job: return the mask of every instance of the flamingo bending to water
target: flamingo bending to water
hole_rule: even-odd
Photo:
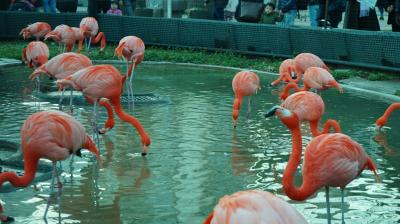
[[[264,115],[267,117],[275,115],[287,126],[291,133],[292,137],[292,151],[286,168],[283,175],[283,190],[288,197],[294,200],[301,201],[305,200],[318,191],[321,187],[325,187],[328,219],[329,224],[330,220],[329,187],[340,187],[342,199],[342,223],[344,223],[344,215],[343,211],[344,197],[343,191],[347,184],[360,175],[365,168],[373,171],[377,181],[380,181],[376,167],[373,161],[359,144],[348,136],[340,133],[328,134],[322,134],[312,139],[306,147],[303,160],[302,171],[303,180],[301,186],[297,187],[293,185],[294,175],[301,160],[302,148],[302,139],[299,119],[297,115],[289,110],[279,106],[274,106]]]
[[[309,67],[319,67],[324,69],[328,71],[328,72],[332,72],[331,71],[328,67],[318,56],[311,53],[300,53],[294,58],[296,71],[297,74],[296,83],[300,81],[302,76],[302,73],[306,71]]]
[[[306,91],[301,91],[291,95],[282,102],[281,107],[290,110],[298,116],[300,122],[307,121],[309,122],[310,127],[313,137],[326,133],[329,133],[331,126],[335,131],[337,133],[341,133],[340,126],[335,120],[330,119],[325,122],[323,131],[318,131],[318,125],[321,118],[324,113],[325,108],[324,103],[322,99],[319,95],[312,92]]]
[[[116,48],[114,53],[114,57],[116,53],[117,55],[120,60],[121,56],[126,60],[127,70],[126,76],[130,78],[129,79],[127,83],[128,93],[128,94],[132,101],[133,103],[133,90],[132,86],[133,74],[134,69],[143,61],[144,57],[145,45],[143,41],[139,38],[135,36],[126,36],[120,40],[119,44]]]
[[[386,124],[392,112],[398,109],[400,109],[400,103],[392,103],[386,110],[382,116],[376,120],[375,125],[380,129]]]
[[[26,48],[24,48],[22,55],[22,62],[28,61],[27,62],[28,67],[37,69],[36,68],[44,64],[48,61],[49,55],[49,51],[48,46],[44,43],[40,41],[33,41],[28,44]]]
[[[304,86],[303,88],[299,88],[297,84],[292,82],[293,83],[290,83],[286,86],[281,94],[280,98],[282,99],[286,99],[288,95],[291,88],[294,88],[296,92],[301,91],[307,91],[312,88],[316,90],[317,90],[317,92],[324,90],[328,88],[334,87],[338,89],[340,93],[343,93],[343,88],[339,85],[331,74],[326,70],[322,68],[316,67],[309,67],[304,73]]]
[[[49,38],[54,40],[55,41],[60,44],[64,44],[64,48],[63,51],[69,52],[71,51],[73,46],[76,41],[75,36],[75,34],[72,28],[64,24],[57,26],[54,30],[50,32],[45,35],[45,40],[49,39]]]
[[[86,17],[81,20],[79,27],[85,33],[85,37],[89,37],[89,40],[86,47],[89,51],[90,50],[90,46],[92,42],[95,44],[101,40],[101,44],[100,51],[103,51],[106,45],[106,41],[105,36],[103,32],[98,32],[99,28],[97,20],[93,17]]]
[[[204,224],[229,224],[254,223],[265,224],[269,223],[282,224],[303,224],[307,223],[303,216],[292,206],[282,199],[268,192],[259,190],[249,190],[245,191],[240,191],[233,194],[222,197],[204,222]]]
[[[25,39],[29,38],[32,36],[34,36],[38,42],[42,37],[43,37],[49,32],[51,31],[51,27],[48,23],[44,22],[37,22],[32,24],[31,24],[24,28],[20,31],[19,35],[22,35],[24,40]]]
[[[281,64],[279,68],[279,78],[272,82],[270,85],[273,86],[279,84],[281,80],[282,81],[285,83],[292,82],[296,82],[296,83],[300,81],[299,76],[295,77],[297,78],[295,79],[292,78],[292,74],[296,71],[295,66],[295,61],[292,59],[285,59]]]
[[[4,182],[9,181],[14,187],[26,187],[34,180],[39,160],[42,158],[53,161],[53,173],[51,183],[51,195],[53,191],[55,177],[57,176],[60,196],[62,186],[58,172],[56,170],[56,162],[64,160],[74,154],[80,156],[80,150],[84,148],[95,154],[99,162],[101,161],[98,150],[88,135],[86,134],[85,129],[80,123],[71,116],[61,111],[42,111],[33,114],[27,118],[22,127],[21,132],[21,141],[24,164],[24,173],[22,177],[13,172],[6,172],[0,173],[0,187]],[[50,196],[44,215],[46,217],[50,202]]]
[[[235,95],[235,99],[234,99],[232,116],[234,124],[234,128],[236,128],[237,124],[237,120],[239,116],[239,112],[244,95],[245,96],[249,96],[249,102],[248,113],[250,113],[251,107],[251,96],[259,90],[261,89],[260,85],[260,81],[258,76],[256,73],[249,71],[242,71],[237,73],[234,77],[232,81],[232,87]]]
[[[105,98],[109,100],[117,115],[124,121],[129,123],[135,127],[140,134],[143,147],[142,155],[145,156],[147,153],[147,146],[150,145],[150,139],[140,123],[135,117],[124,112],[121,105],[120,99],[122,91],[123,82],[126,80],[126,76],[122,77],[117,69],[111,65],[95,65],[80,70],[64,79],[56,81],[61,89],[66,86],[70,86],[77,90],[82,92],[86,98],[94,102],[94,113],[95,121],[97,116],[96,105],[101,98]],[[94,123],[94,128],[97,126]]]

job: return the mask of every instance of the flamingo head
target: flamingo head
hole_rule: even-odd
[[[37,56],[33,58],[33,62],[36,67],[38,67],[44,64],[48,61],[48,56],[46,55],[41,55]]]
[[[145,134],[142,139],[143,148],[142,151],[141,155],[144,156],[146,156],[148,151],[148,146],[149,146],[151,142],[149,136],[146,134]]]
[[[90,37],[91,35],[91,30],[88,26],[84,25],[81,25],[80,28],[81,32],[83,33],[85,37]]]
[[[20,32],[19,34],[22,35],[22,36],[24,40],[30,37],[31,37],[31,33],[29,29],[27,28],[23,28]]]
[[[299,120],[296,114],[287,109],[280,106],[274,106],[266,112],[265,116],[266,118],[269,117],[276,115],[289,129],[294,129],[299,127]]]
[[[233,110],[232,115],[234,126],[235,129],[237,125],[237,121],[239,116],[239,110]]]
[[[375,123],[377,129],[379,130],[384,126],[386,125],[387,119],[383,116],[379,118],[378,118]]]

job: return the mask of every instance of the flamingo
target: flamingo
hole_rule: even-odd
[[[324,129],[322,132],[318,130],[318,125],[321,118],[324,113],[324,103],[322,99],[319,95],[312,92],[305,91],[301,91],[291,95],[282,102],[281,107],[290,110],[298,116],[300,122],[307,121],[309,122],[310,127],[313,137],[326,133],[328,133],[330,128],[333,127],[336,133],[341,132],[340,125],[336,121],[331,119],[327,120],[324,125]]]
[[[302,139],[298,115],[280,106],[274,106],[264,115],[267,117],[275,115],[287,126],[291,133],[292,137],[292,151],[286,168],[283,175],[283,190],[286,195],[293,200],[302,201],[308,198],[318,191],[321,187],[325,187],[326,191],[326,198],[328,221],[330,224],[329,187],[340,187],[341,191],[342,223],[344,223],[344,215],[343,211],[344,197],[344,190],[345,186],[358,176],[359,176],[364,169],[372,170],[378,183],[380,181],[376,166],[373,161],[364,150],[362,146],[348,136],[342,133],[322,134],[312,139],[306,147],[304,157],[302,168],[302,175],[303,179],[301,187],[297,187],[293,185],[294,175],[301,160],[302,148]]]
[[[306,71],[308,67],[318,67],[326,69],[329,72],[331,72],[327,65],[317,56],[311,53],[299,53],[294,59],[295,63],[295,67],[297,75],[296,82],[300,81],[301,79],[302,73]]]
[[[233,194],[222,197],[204,222],[204,224],[219,224],[260,223],[291,224],[295,223],[298,224],[303,224],[307,223],[303,216],[292,206],[282,199],[268,192],[259,190],[249,190],[245,191],[240,191]]]
[[[58,172],[56,170],[56,162],[67,159],[72,154],[81,155],[80,151],[83,147],[95,154],[99,162],[101,161],[98,150],[88,135],[86,134],[85,129],[80,123],[71,116],[61,111],[41,111],[30,115],[24,123],[21,130],[21,141],[24,164],[24,172],[23,176],[19,176],[14,172],[6,172],[0,173],[0,188],[4,182],[9,181],[14,187],[27,187],[34,179],[38,165],[39,159],[43,158],[53,161],[53,173],[51,183],[51,191],[50,196],[53,192],[55,178],[57,175],[58,191],[60,197],[62,186]],[[49,195],[47,206],[43,217],[46,218],[49,206],[51,201]]]
[[[45,40],[49,39],[49,38],[54,40],[55,41],[60,44],[64,44],[64,48],[63,51],[70,52],[72,49],[73,45],[76,41],[75,36],[75,34],[72,28],[64,24],[60,24],[62,25],[56,26],[54,30],[50,32],[45,35]]]
[[[24,28],[20,31],[19,35],[22,35],[24,40],[25,39],[29,38],[32,36],[34,36],[38,42],[42,37],[43,37],[49,32],[51,31],[51,27],[48,23],[44,22],[37,22],[32,24],[31,24]]]
[[[100,99],[105,98],[110,101],[118,117],[124,121],[129,123],[135,127],[139,133],[143,147],[142,156],[147,155],[147,148],[150,144],[150,139],[140,123],[135,117],[124,112],[121,105],[120,99],[122,91],[123,82],[126,80],[126,76],[122,77],[117,69],[111,65],[95,65],[80,70],[64,79],[56,81],[61,89],[67,86],[70,86],[77,90],[82,91],[86,99],[94,102],[94,117],[96,121],[97,113],[96,104]],[[96,122],[92,125],[96,130]]]
[[[87,67],[92,66],[92,62],[86,55],[70,52],[66,53],[60,54],[54,57],[45,64],[36,69],[30,76],[32,80],[36,77],[41,73],[47,74],[51,79],[55,79],[60,80],[74,73],[79,70]],[[102,106],[106,108],[108,115],[108,119],[105,124],[103,130],[102,128],[99,132],[101,135],[112,129],[114,125],[113,112],[111,106],[107,100],[100,100],[99,103]],[[62,109],[61,106],[64,90],[59,102],[60,110]],[[70,108],[72,109],[72,90],[71,88]],[[94,104],[90,100],[89,103]]]
[[[101,44],[100,51],[103,51],[105,47],[106,43],[106,41],[105,36],[103,32],[98,32],[99,28],[97,20],[93,17],[84,17],[81,21],[79,26],[81,30],[85,33],[85,37],[89,37],[89,40],[86,47],[87,47],[88,50],[90,50],[91,41],[92,42],[95,44],[99,41],[101,40]]]
[[[120,40],[119,45],[115,48],[114,57],[116,53],[117,55],[120,60],[121,56],[126,60],[127,66],[127,71],[126,76],[129,77],[129,81],[127,82],[128,94],[131,98],[131,99],[133,103],[133,95],[132,82],[133,72],[134,70],[137,66],[139,64],[143,61],[144,57],[145,45],[143,41],[139,38],[135,36],[126,36]]]
[[[285,59],[281,64],[279,70],[279,78],[272,82],[270,85],[273,86],[279,84],[281,80],[282,81],[286,83],[289,82],[296,82],[300,81],[299,77],[298,75],[296,79],[292,79],[292,74],[296,71],[295,66],[295,61],[292,59]]]
[[[48,46],[44,43],[40,41],[33,41],[28,44],[26,48],[23,49],[22,58],[22,62],[28,61],[28,67],[32,68],[36,68],[47,62],[49,57],[49,51]]]
[[[387,121],[389,118],[392,112],[396,110],[396,109],[400,109],[400,103],[392,103],[386,110],[382,116],[377,119],[375,123],[378,129],[381,129],[385,124],[386,126]]]
[[[82,49],[83,40],[85,37],[85,35],[87,35],[91,32],[85,32],[81,29],[77,27],[71,27],[72,31],[73,29],[74,37],[74,38],[77,42],[78,40],[78,46],[77,53],[80,53]]]
[[[294,88],[296,92],[301,91],[307,91],[312,88],[316,90],[319,92],[328,88],[333,87],[337,88],[341,94],[342,92],[343,94],[343,88],[336,81],[330,73],[326,70],[322,68],[316,67],[310,67],[305,71],[304,76],[304,86],[303,88],[299,88],[297,84],[293,82],[290,83],[286,86],[281,94],[280,98],[282,99],[286,99],[288,95],[291,88]]]
[[[244,96],[249,96],[249,101],[248,114],[250,113],[251,103],[251,96],[259,90],[261,89],[260,85],[260,81],[258,76],[256,73],[249,71],[241,71],[236,74],[233,79],[232,83],[232,87],[235,95],[235,99],[234,99],[232,116],[235,129],[237,125],[237,120],[239,116],[239,111],[241,106],[242,100]]]

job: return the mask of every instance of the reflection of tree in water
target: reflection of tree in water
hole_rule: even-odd
[[[114,144],[109,137],[104,135],[103,138],[106,152],[103,157],[104,161],[102,171],[98,170],[97,164],[92,164],[82,169],[80,172],[83,178],[79,181],[78,186],[74,186],[74,182],[64,185],[62,199],[62,213],[71,215],[67,219],[78,220],[82,222],[87,222],[101,219],[101,223],[123,223],[121,219],[122,215],[121,200],[124,195],[130,198],[133,192],[141,191],[141,187],[144,181],[150,177],[150,171],[146,158],[131,159],[137,161],[142,161],[140,171],[137,165],[133,166],[133,161],[128,161],[128,163],[120,162],[122,159],[117,156],[126,157],[123,153],[115,153],[114,148]],[[128,173],[138,173],[137,178],[133,178],[132,182],[126,185],[123,180],[126,176],[133,176]],[[131,204],[136,203],[132,199]]]
[[[388,141],[386,136],[384,132],[383,131],[379,131],[374,138],[373,138],[375,142],[376,142],[383,147],[386,155],[392,155],[390,156],[396,155],[396,151],[393,147],[388,144]]]

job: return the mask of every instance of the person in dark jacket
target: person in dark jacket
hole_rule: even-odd
[[[205,5],[207,5],[212,1],[214,3],[213,8],[213,18],[216,20],[224,20],[224,9],[227,4],[228,0],[205,0]]]
[[[366,4],[361,4],[356,0],[349,0],[346,10],[345,17],[344,25],[343,27],[347,29],[367,30],[374,31],[379,31],[380,29],[379,21],[378,20],[375,9],[375,6],[370,6]]]
[[[387,24],[393,25],[392,26],[392,31],[395,32],[400,32],[400,1],[398,0],[390,0],[388,1],[388,5],[386,8],[389,14],[388,15],[388,19]]]
[[[331,28],[338,28],[338,24],[340,23],[342,19],[342,15],[345,10],[346,4],[346,0],[329,0],[328,3],[327,22]],[[320,7],[318,19],[320,21],[319,26],[323,27],[325,24],[325,13],[326,9],[325,4],[326,6],[326,1],[324,0],[320,0],[319,3],[320,3]]]

